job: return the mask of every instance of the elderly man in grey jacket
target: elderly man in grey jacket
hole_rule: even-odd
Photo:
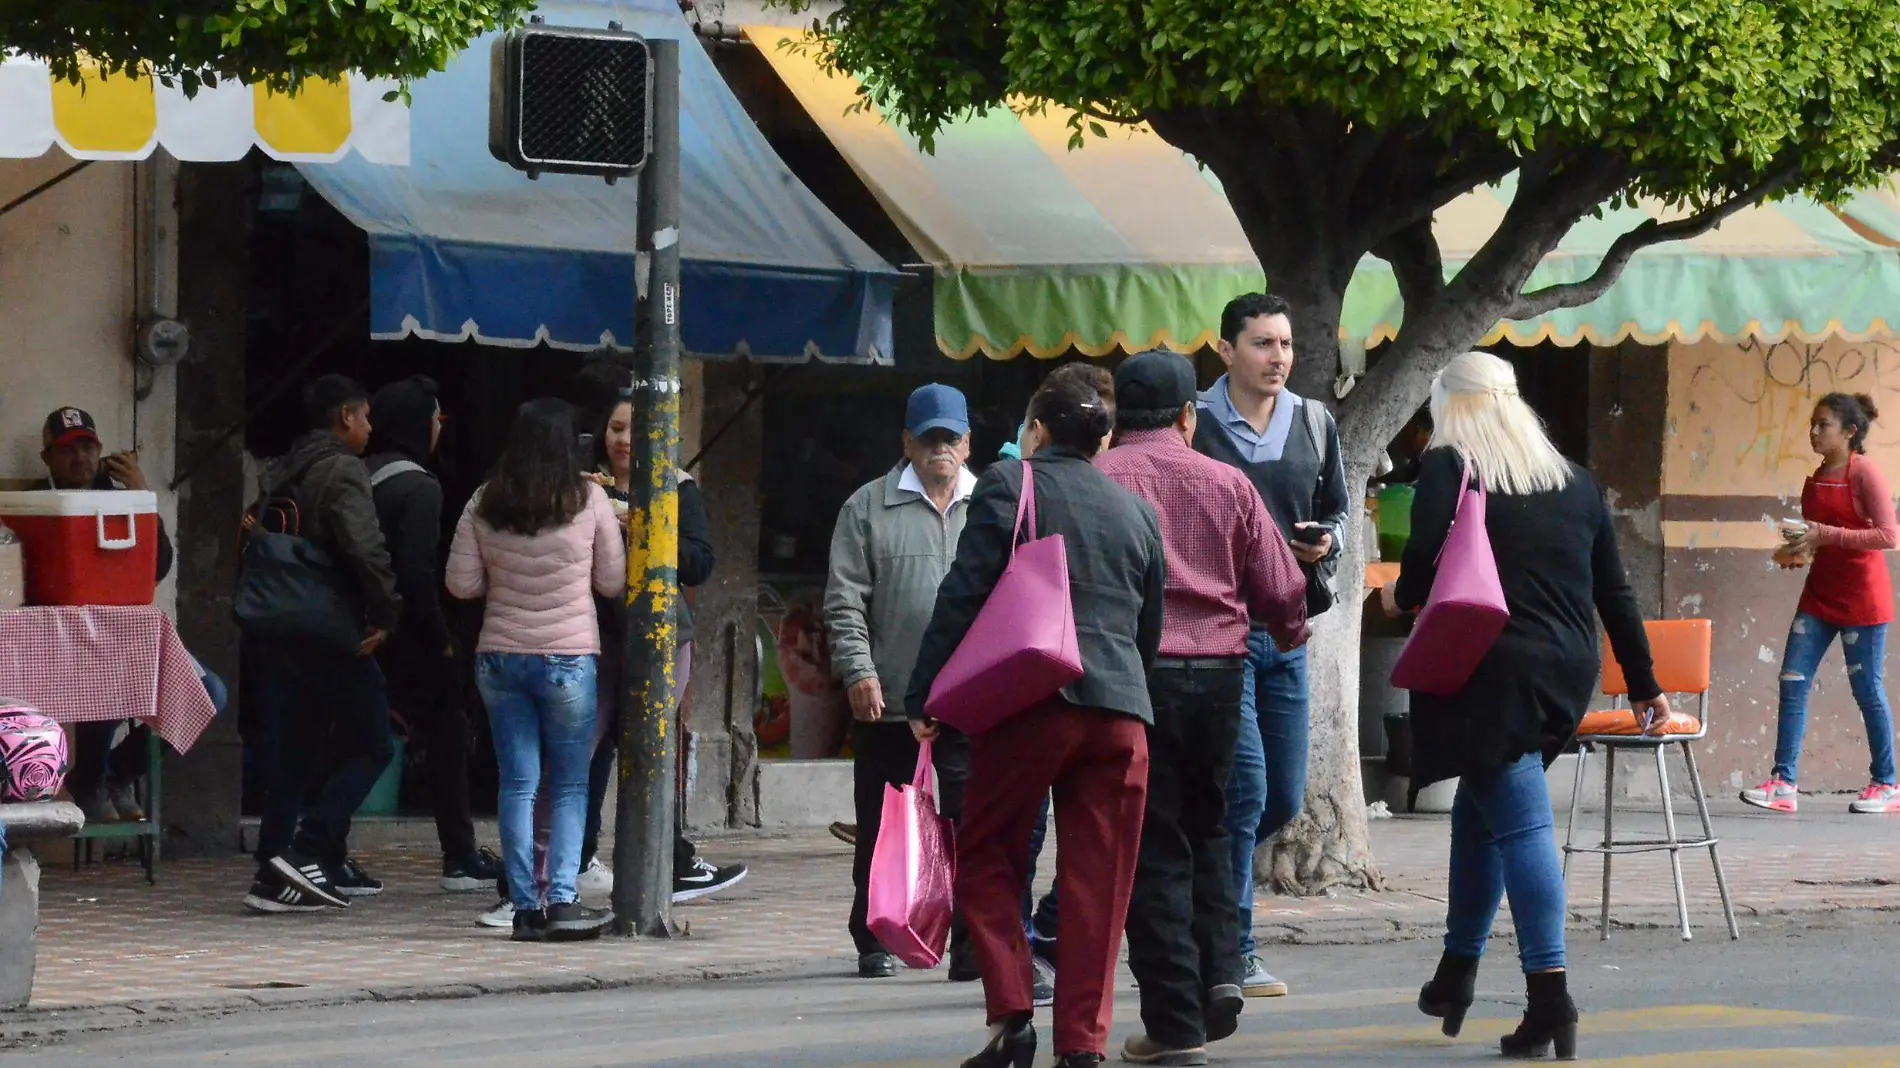
[[[854,789],[857,825],[854,871],[855,895],[848,925],[859,955],[859,976],[869,979],[894,976],[897,962],[878,942],[866,925],[868,875],[878,833],[885,786],[911,782],[920,750],[904,716],[903,702],[919,646],[934,609],[938,587],[953,563],[975,478],[964,466],[969,454],[969,420],[966,398],[952,387],[932,383],[917,390],[909,397],[903,441],[905,460],[886,475],[858,489],[842,508],[833,537],[824,610],[834,669],[847,691],[853,715]],[[945,735],[933,748],[943,813],[953,819],[959,813],[967,756],[967,739]],[[952,981],[975,981],[981,974],[957,923],[953,932],[949,976]]]

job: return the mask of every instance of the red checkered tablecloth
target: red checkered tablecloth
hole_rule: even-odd
[[[215,709],[169,617],[153,606],[89,606],[85,607],[39,607],[0,612],[0,697],[17,698],[61,722],[137,719],[152,721],[159,735],[177,751],[185,752],[215,717]]]

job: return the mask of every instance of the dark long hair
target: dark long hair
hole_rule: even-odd
[[[569,524],[587,505],[589,484],[582,476],[583,464],[571,404],[557,399],[537,399],[521,406],[506,445],[481,493],[476,515],[492,528],[530,536]]]
[[[1849,437],[1851,450],[1856,453],[1865,453],[1865,442],[1872,424],[1880,415],[1874,399],[1869,394],[1851,394],[1840,392],[1832,392],[1821,398],[1817,405],[1831,411],[1844,429],[1852,428]]]
[[[1100,450],[1102,438],[1109,434],[1113,426],[1113,417],[1108,403],[1103,400],[1097,384],[1091,376],[1079,373],[1052,374],[1045,380],[1031,399],[1028,413],[1031,420],[1042,423],[1049,433],[1053,443],[1078,450],[1086,457],[1093,457]]]

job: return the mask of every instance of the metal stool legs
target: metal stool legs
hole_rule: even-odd
[[[1604,796],[1605,806],[1603,836],[1603,875],[1600,908],[1600,940],[1607,941],[1609,933],[1610,898],[1612,878],[1612,862],[1614,855],[1613,822],[1614,806],[1614,785],[1617,748],[1613,745],[1605,745],[1605,787]]]
[[[1676,831],[1672,797],[1667,774],[1664,746],[1658,744],[1654,749],[1661,793],[1665,832],[1683,940],[1688,941],[1692,939],[1682,872],[1680,853],[1682,846]]]
[[[1739,940],[1739,929],[1726,883],[1725,873],[1718,852],[1718,842],[1714,834],[1705,790],[1702,783],[1691,743],[1684,742],[1682,748],[1691,786],[1703,829],[1703,836],[1707,841],[1721,904],[1731,940]]]
[[[1563,870],[1567,884],[1568,863],[1573,853],[1602,853],[1604,862],[1602,889],[1599,904],[1600,939],[1607,941],[1610,930],[1610,900],[1613,859],[1617,854],[1668,850],[1682,940],[1692,939],[1680,852],[1685,849],[1708,847],[1725,920],[1731,940],[1739,940],[1740,934],[1720,857],[1705,790],[1690,741],[1654,744],[1665,834],[1662,838],[1617,841],[1615,834],[1615,789],[1617,744],[1604,738],[1595,743],[1580,742],[1563,855]],[[1604,822],[1601,844],[1591,846],[1575,844],[1581,792],[1588,756],[1600,744],[1604,758]],[[1692,794],[1703,833],[1699,839],[1685,840],[1678,830],[1665,750],[1671,746],[1681,746]]]

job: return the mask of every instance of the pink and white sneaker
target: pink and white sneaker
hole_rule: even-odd
[[[1850,812],[1862,814],[1882,814],[1900,812],[1900,786],[1873,783],[1868,786],[1850,806]]]
[[[1783,813],[1795,813],[1797,809],[1798,790],[1796,785],[1776,778],[1772,778],[1759,786],[1741,791],[1740,799],[1747,804]],[[1886,808],[1867,810],[1885,812]]]

